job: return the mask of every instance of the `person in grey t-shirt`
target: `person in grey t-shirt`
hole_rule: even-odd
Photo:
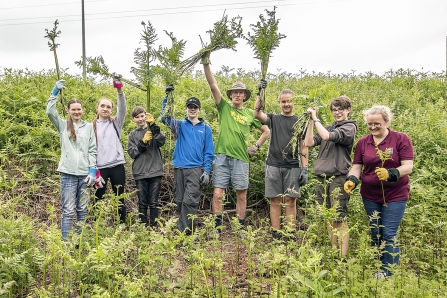
[[[266,163],[265,178],[265,196],[270,199],[270,216],[272,227],[272,236],[277,239],[280,239],[282,234],[278,231],[281,229],[281,205],[285,204],[285,216],[288,227],[294,230],[297,210],[296,207],[296,198],[301,197],[300,191],[300,187],[306,183],[308,179],[307,169],[308,161],[308,149],[304,145],[302,140],[297,139],[292,141],[299,144],[296,146],[288,146],[291,140],[296,137],[294,134],[294,125],[298,119],[293,110],[294,106],[293,99],[294,93],[290,90],[286,89],[281,92],[278,99],[278,103],[281,109],[281,114],[265,113],[260,108],[259,94],[261,89],[266,87],[266,80],[261,80],[258,86],[258,96],[254,108],[254,116],[262,123],[268,126],[271,132],[269,147]]]

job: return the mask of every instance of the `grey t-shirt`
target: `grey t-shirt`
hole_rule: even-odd
[[[289,116],[285,116],[281,114],[268,113],[267,116],[267,120],[264,124],[268,126],[271,131],[269,147],[266,164],[270,166],[289,168],[297,168],[300,166],[299,145],[298,140],[295,138],[289,146],[289,143],[293,137],[294,125],[298,119],[297,115]]]

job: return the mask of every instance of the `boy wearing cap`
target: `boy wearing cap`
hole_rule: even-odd
[[[304,146],[304,137],[300,139],[296,139],[293,128],[298,119],[293,110],[294,106],[293,100],[294,92],[288,89],[282,91],[278,98],[278,103],[281,109],[281,114],[270,113],[266,114],[261,108],[259,95],[261,89],[266,87],[266,81],[262,79],[258,86],[258,94],[256,102],[254,106],[254,116],[262,123],[268,126],[271,131],[270,143],[266,161],[265,178],[265,196],[270,199],[270,216],[272,228],[272,236],[276,239],[280,239],[282,235],[279,231],[281,228],[281,205],[285,204],[285,216],[288,227],[294,229],[296,218],[296,198],[301,197],[300,191],[300,187],[306,183],[308,179],[308,148]],[[288,145],[292,141],[300,145],[295,147]]]
[[[204,123],[203,119],[198,117],[201,106],[199,99],[192,97],[187,100],[185,109],[187,114],[186,120],[177,120],[168,115],[164,114],[167,101],[167,95],[162,102],[161,119],[162,123],[170,127],[177,140],[173,155],[172,165],[174,166],[174,177],[176,202],[179,214],[177,225],[178,230],[189,235],[193,230],[193,222],[190,216],[196,214],[200,203],[201,187],[209,184],[209,176],[214,155],[214,147],[211,128]],[[167,93],[174,90],[174,86],[170,85],[165,89]]]
[[[213,183],[214,189],[212,205],[213,214],[216,215],[216,228],[222,225],[222,213],[224,209],[223,202],[223,196],[225,190],[231,182],[236,192],[237,201],[236,204],[236,211],[240,224],[244,227],[247,200],[246,202],[247,191],[249,184],[249,157],[253,156],[269,136],[269,130],[267,126],[260,123],[253,115],[253,110],[244,107],[242,104],[250,98],[251,93],[242,82],[235,82],[230,90],[226,92],[232,103],[222,99],[222,95],[210,68],[209,55],[208,51],[202,58],[202,62],[206,79],[209,85],[218,110],[220,130],[216,145],[216,157],[214,162]],[[247,143],[252,126],[263,132],[257,142],[249,147]]]

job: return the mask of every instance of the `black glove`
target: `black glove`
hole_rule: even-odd
[[[299,186],[301,186],[305,185],[308,181],[308,168],[306,167],[302,167],[301,170],[298,181]]]
[[[174,91],[175,88],[174,88],[173,84],[170,84],[166,87],[165,92],[168,93]]]
[[[140,141],[138,142],[137,147],[140,153],[142,153],[146,151],[147,151],[147,144],[145,144],[142,140],[138,140]]]
[[[267,86],[267,81],[265,79],[261,79],[258,84],[258,91],[257,95],[260,95],[261,91],[261,89],[265,89]]]
[[[151,127],[150,125],[150,129],[153,135],[159,134],[160,132],[160,127],[158,125],[154,124]]]

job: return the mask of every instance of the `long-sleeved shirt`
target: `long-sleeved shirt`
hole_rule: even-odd
[[[176,146],[173,155],[172,166],[180,168],[193,168],[202,167],[207,173],[211,173],[211,167],[214,157],[214,146],[211,129],[208,125],[204,123],[203,119],[199,118],[200,121],[194,125],[187,117],[185,120],[178,120],[167,117],[162,117],[162,121],[165,125],[169,126],[171,130],[177,137]]]
[[[92,168],[96,166],[96,157],[97,153],[96,148],[96,142],[92,124],[82,120],[79,124],[73,123],[76,135],[76,140],[70,137],[70,133],[67,129],[67,120],[62,119],[60,118],[56,109],[57,96],[50,95],[48,102],[46,112],[50,120],[58,131],[60,140],[61,150],[61,156],[57,170],[59,172],[72,175],[80,176],[84,176],[88,174],[89,168]]]
[[[350,120],[346,120],[339,123],[334,122],[332,126],[325,127],[329,132],[329,141],[324,141],[318,133],[313,138],[314,142],[314,146],[320,146],[319,152],[314,164],[314,174],[319,175],[326,174],[329,178],[330,176],[345,175],[348,173],[352,163],[351,158],[351,154],[357,127],[356,125],[356,121]]]
[[[98,151],[97,158],[97,167],[100,169],[113,167],[117,165],[125,163],[124,151],[120,139],[126,113],[126,101],[124,93],[118,93],[117,113],[113,123],[108,120],[102,121],[96,118],[96,129],[97,151]]]
[[[162,156],[160,149],[165,143],[166,139],[162,133],[153,134],[153,138],[149,143],[150,147],[148,151],[147,146],[141,142],[148,128],[142,128],[138,127],[130,132],[128,139],[128,146],[127,151],[130,157],[134,160],[132,166],[132,173],[135,180],[155,177],[164,175]]]

